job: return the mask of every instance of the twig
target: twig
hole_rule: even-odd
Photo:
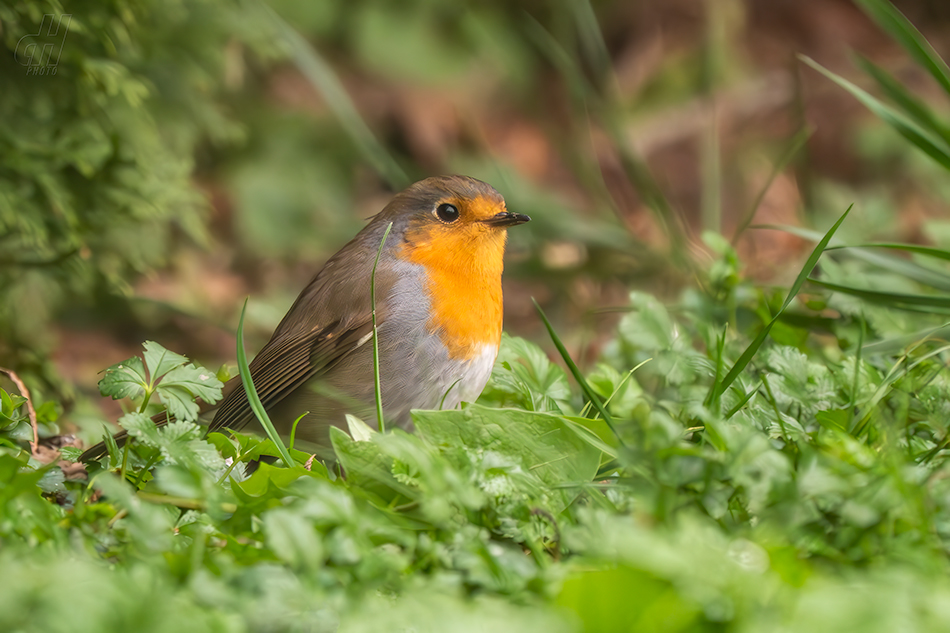
[[[36,413],[31,400],[30,394],[28,389],[16,373],[12,370],[0,367],[0,372],[5,373],[16,386],[20,393],[26,400],[26,404],[29,418],[33,433],[33,439],[30,443],[32,456],[36,457],[38,453],[38,426]]]

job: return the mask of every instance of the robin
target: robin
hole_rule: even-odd
[[[389,224],[393,225],[381,251],[375,277],[381,397],[386,423],[412,430],[411,409],[453,408],[478,396],[486,384],[499,349],[503,316],[501,278],[507,228],[530,221],[527,215],[509,212],[500,193],[484,182],[465,176],[438,176],[419,181],[400,193],[321,269],[303,290],[268,342],[248,366],[259,396],[279,433],[289,436],[293,423],[303,412],[294,437],[318,445],[327,446],[330,425],[343,426],[348,412],[370,422],[376,420],[372,333],[371,276],[379,245]],[[226,383],[223,398],[210,424],[210,430],[243,428],[256,420],[239,377]],[[82,461],[97,459],[107,452],[101,443],[82,454]]]

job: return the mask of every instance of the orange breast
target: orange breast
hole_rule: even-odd
[[[478,225],[464,226],[448,226],[428,225],[409,233],[400,253],[401,258],[424,267],[426,271],[426,286],[431,306],[430,331],[439,335],[451,358],[459,360],[470,360],[478,355],[487,343],[496,346],[500,343],[503,315],[501,279],[506,232]]]

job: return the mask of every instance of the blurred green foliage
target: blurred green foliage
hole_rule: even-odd
[[[239,5],[226,2],[169,3],[135,1],[74,6],[57,2],[23,2],[0,6],[3,52],[0,58],[0,235],[0,338],[3,356],[20,354],[19,362],[37,362],[48,350],[50,317],[72,304],[82,304],[98,293],[127,292],[129,278],[168,262],[182,238],[201,244],[207,240],[207,203],[192,181],[195,151],[202,142],[227,143],[240,137],[240,128],[227,114],[223,99],[227,44],[246,35],[236,25],[251,26],[235,19]],[[48,45],[60,55],[52,60],[24,55],[30,45],[37,51]],[[51,16],[61,19],[60,39],[46,35]]]

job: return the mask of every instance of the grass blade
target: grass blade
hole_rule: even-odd
[[[689,268],[691,263],[686,255],[688,251],[686,223],[681,214],[676,211],[663,192],[645,163],[630,146],[628,135],[607,101],[589,81],[580,65],[559,40],[531,16],[527,16],[526,31],[540,52],[562,76],[570,91],[575,107],[583,119],[594,118],[600,123],[613,143],[625,175],[636,189],[644,204],[651,212],[670,243],[670,251],[678,266]],[[581,32],[581,38],[589,39],[593,36],[589,31]]]
[[[585,395],[602,417],[617,438],[621,446],[626,446],[618,433],[612,417],[608,412],[596,393],[590,386],[576,365],[537,301],[532,298],[532,301],[554,344],[569,370],[581,388]]]
[[[913,244],[893,243],[866,243],[847,247],[830,247],[833,248],[880,248],[902,250],[921,255],[946,261],[950,261],[950,250]]]
[[[950,308],[950,297],[944,296],[901,293],[870,290],[843,284],[828,282],[809,277],[808,281],[833,291],[858,297],[870,302],[883,304],[892,307],[898,308],[904,305],[909,306],[919,306],[939,308]]]
[[[722,381],[713,385],[706,399],[707,406],[713,402],[717,402],[720,397],[750,362],[768,335],[772,327],[795,297],[808,277],[837,230],[849,214],[852,207],[848,208],[825,235],[812,252],[789,291],[787,296],[781,308],[762,329],[741,355]]]
[[[911,22],[892,4],[886,0],[854,0],[857,5],[886,32],[898,42],[920,65],[924,67],[949,95],[950,93],[950,68]]]
[[[773,166],[772,171],[750,208],[735,229],[731,242],[734,246],[743,232],[748,228],[764,198],[778,174],[782,173],[787,166],[815,131],[809,128],[803,128],[794,136],[786,149]]]
[[[374,385],[375,401],[377,413],[378,426],[380,433],[385,431],[383,412],[381,389],[379,358],[378,331],[376,313],[376,272],[381,252],[393,225],[391,221],[386,228],[377,251],[371,275],[371,294],[373,353]]]
[[[874,79],[883,93],[889,97],[908,116],[924,129],[934,132],[946,141],[950,143],[950,134],[945,124],[935,117],[933,113],[927,105],[918,99],[910,91],[887,72],[863,56],[859,56],[857,61],[860,67]]]
[[[873,253],[869,248],[881,247],[907,251],[942,259],[950,260],[950,252],[931,247],[899,244],[880,244],[874,243],[851,246],[838,243],[827,247],[825,251],[841,250],[856,258],[879,267],[891,273],[904,276],[916,282],[946,291],[950,291],[950,275],[904,259]],[[810,241],[819,241],[822,233],[804,228],[784,225],[758,225],[754,228],[765,228],[784,231]]]
[[[908,346],[919,343],[922,339],[944,339],[950,336],[950,322],[936,327],[922,330],[909,334],[879,341],[867,344],[863,346],[864,353],[869,354],[877,354],[892,355],[905,350]]]
[[[268,437],[276,446],[285,465],[289,468],[294,467],[294,462],[288,450],[280,437],[262,404],[254,386],[247,359],[244,345],[243,330],[244,320],[247,304],[246,298],[240,317],[237,332],[237,360],[240,377],[248,398],[249,404],[260,422]]]
[[[902,136],[934,159],[946,169],[950,170],[950,146],[941,138],[935,136],[922,128],[908,117],[878,99],[851,82],[828,70],[813,60],[805,56],[800,56],[801,60],[836,83],[849,92],[877,116],[893,127]]]

